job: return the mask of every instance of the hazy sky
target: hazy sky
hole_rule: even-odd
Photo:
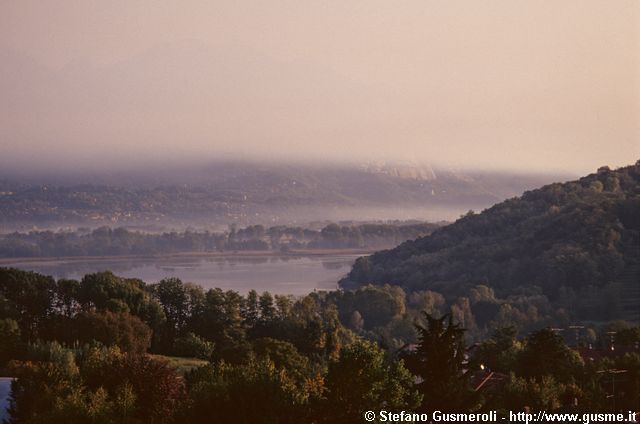
[[[605,163],[617,167],[640,159],[640,0],[517,1],[445,0],[230,1],[90,0],[64,1],[0,0],[0,166],[50,164],[57,166],[112,166],[139,162],[217,158],[223,155],[334,160],[405,159],[467,167],[588,172]]]

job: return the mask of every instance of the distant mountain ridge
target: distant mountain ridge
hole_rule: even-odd
[[[0,183],[0,224],[22,223],[81,224],[114,224],[123,225],[145,223],[170,224],[178,222],[252,223],[284,223],[331,219],[401,219],[426,218],[436,221],[456,217],[470,209],[484,208],[524,190],[560,177],[540,175],[512,175],[496,173],[462,173],[420,165],[344,165],[264,164],[226,161],[198,167],[177,167],[160,171],[142,171],[96,176],[78,174],[17,178]],[[433,211],[432,216],[417,216],[429,213]]]
[[[614,170],[602,167],[597,172],[572,182],[551,184],[497,204],[479,214],[469,213],[454,223],[436,230],[432,234],[358,260],[347,277],[341,281],[342,286],[349,288],[369,284],[398,284],[408,291],[435,290],[453,299],[479,284],[488,286],[504,297],[523,292],[545,294],[551,301],[564,306],[583,318],[618,318],[624,315],[623,307],[630,308],[624,293],[638,293],[628,288],[630,280],[640,285],[640,259],[640,160],[634,165]]]
[[[433,168],[429,165],[421,165],[411,162],[403,162],[389,163],[382,161],[374,161],[361,165],[361,169],[367,172],[387,175],[405,179],[411,179],[429,181],[435,180],[437,176]]]

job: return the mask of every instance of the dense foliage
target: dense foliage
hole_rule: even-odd
[[[572,350],[553,329],[537,329],[521,340],[513,327],[497,327],[492,336],[467,348],[468,333],[458,318],[473,322],[473,316],[465,316],[462,304],[446,305],[443,296],[430,291],[408,295],[399,286],[367,286],[354,291],[315,293],[299,298],[251,291],[245,297],[233,291],[209,290],[171,278],[152,285],[135,279],[124,279],[107,272],[86,275],[81,281],[57,280],[34,273],[0,268],[0,369],[17,378],[12,385],[11,411],[13,423],[67,422],[72,423],[268,422],[273,423],[304,422],[340,423],[357,422],[365,410],[429,411],[435,408],[457,412],[502,409],[519,410],[526,406],[549,410],[610,410],[612,396],[618,408],[631,409],[640,402],[640,329],[621,322],[581,329],[579,335],[565,334],[575,344]],[[494,296],[488,287],[474,287],[474,304]],[[190,356],[200,360],[164,357],[157,354]],[[616,350],[610,349],[615,334]]]
[[[393,249],[359,259],[342,285],[349,288],[370,284],[398,284],[408,292],[430,290],[442,293],[448,301],[468,294],[477,285],[489,286],[500,297],[520,296],[524,293],[544,296],[556,307],[563,307],[571,317],[595,320],[625,317],[626,293],[640,277],[640,163],[613,171],[603,166],[597,173],[572,182],[552,184],[498,204],[478,214],[470,213],[453,223],[417,240],[406,242]],[[495,317],[501,310],[495,307],[493,311],[482,311]]]

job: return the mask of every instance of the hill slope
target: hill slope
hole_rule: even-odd
[[[600,315],[629,316],[629,302],[622,299],[629,290],[629,280],[640,286],[640,278],[637,274],[639,259],[638,251],[640,224],[640,160],[635,165],[613,170],[603,167],[596,173],[572,182],[548,185],[500,203],[478,214],[470,214],[428,236],[406,242],[391,250],[383,251],[357,261],[349,275],[340,282],[344,288],[368,284],[397,284],[409,291],[435,290],[452,299],[465,293],[473,286],[483,284],[493,288],[501,297],[523,293],[543,293],[555,304],[564,304],[573,313],[586,319]],[[617,310],[605,314],[604,308]]]

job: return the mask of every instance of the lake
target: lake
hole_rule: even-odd
[[[337,281],[347,274],[354,262],[362,254],[327,254],[308,256],[244,256],[240,255],[224,256],[185,256],[146,258],[120,258],[45,260],[29,260],[10,262],[4,262],[0,266],[17,268],[33,271],[58,278],[79,279],[86,274],[100,271],[109,270],[120,276],[131,278],[140,278],[149,284],[168,277],[178,277],[184,282],[194,282],[206,288],[218,287],[225,290],[231,289],[244,294],[254,288],[257,292],[268,291],[274,294],[284,294],[301,295],[317,290],[336,290]]]
[[[0,377],[0,423],[5,418],[7,418],[7,413],[6,409],[8,406],[9,399],[8,399],[10,392],[10,387],[12,378]]]

